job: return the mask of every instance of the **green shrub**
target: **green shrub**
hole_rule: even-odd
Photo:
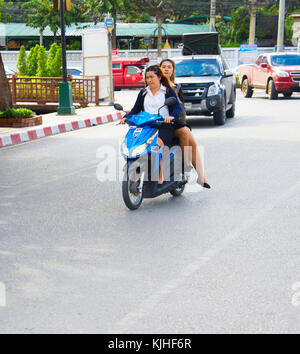
[[[40,46],[38,50],[37,63],[37,76],[40,77],[46,77],[48,76],[47,63],[47,54],[45,48],[42,46]]]
[[[19,76],[26,76],[27,74],[26,57],[26,51],[24,46],[22,45],[19,52],[17,67]]]
[[[241,88],[241,86],[239,80],[239,75],[237,75],[235,76],[236,80],[236,88]]]
[[[5,111],[0,112],[0,118],[30,118],[35,116],[34,112],[28,109],[22,108],[18,108],[20,109],[9,109]]]
[[[31,48],[30,51],[30,52],[26,60],[27,71],[27,75],[30,76],[35,76],[37,72],[37,58],[39,47],[38,43],[36,46]]]
[[[47,70],[50,77],[54,77],[55,76],[54,74],[53,67],[55,59],[56,54],[58,47],[56,43],[53,43],[50,48],[49,53],[47,64]]]
[[[61,77],[62,75],[62,49],[59,47],[56,52],[56,53],[52,68],[52,76],[55,77]]]

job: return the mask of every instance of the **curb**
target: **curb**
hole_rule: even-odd
[[[77,130],[85,128],[113,122],[122,119],[122,114],[119,112],[115,113],[104,115],[94,118],[86,119],[64,123],[59,124],[41,128],[41,126],[31,130],[22,131],[19,133],[15,133],[7,135],[0,136],[0,148],[3,147],[17,144],[50,136]]]

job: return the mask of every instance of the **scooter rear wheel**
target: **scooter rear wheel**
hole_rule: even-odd
[[[126,171],[124,175],[123,181],[122,184],[122,191],[123,199],[125,204],[130,210],[134,210],[138,209],[141,204],[143,200],[143,188],[139,189],[140,182],[140,178],[136,181],[134,181],[131,177],[131,173],[130,171]]]
[[[170,191],[171,194],[175,197],[176,197],[180,196],[183,192],[185,188],[185,185],[181,185],[183,186],[178,186],[178,187],[171,190]]]

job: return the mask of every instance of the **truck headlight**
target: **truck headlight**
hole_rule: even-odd
[[[208,90],[207,96],[213,96],[218,94],[219,92],[219,85],[215,84],[214,84],[210,86]]]
[[[287,72],[282,71],[280,70],[276,70],[276,72],[277,76],[282,77],[289,77],[289,73]]]

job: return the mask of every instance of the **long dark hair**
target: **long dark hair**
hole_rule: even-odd
[[[146,74],[149,72],[154,72],[154,74],[158,76],[160,79],[161,84],[168,88],[173,89],[173,88],[169,80],[163,73],[160,67],[161,66],[156,65],[152,65],[147,68],[145,72],[145,86],[148,86],[146,78]]]
[[[175,73],[176,65],[174,61],[170,59],[165,59],[161,61],[159,66],[161,67],[163,63],[168,62],[170,62],[171,63],[173,68],[173,72],[170,78],[171,82],[175,84]]]

